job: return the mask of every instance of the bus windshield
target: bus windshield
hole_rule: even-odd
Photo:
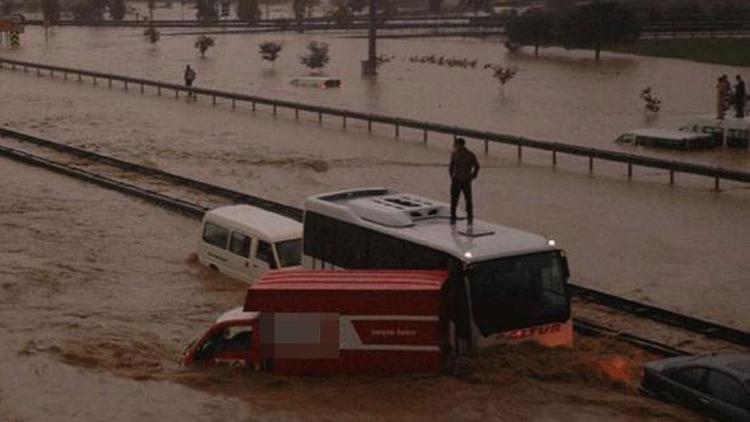
[[[294,239],[275,243],[275,246],[280,263],[280,267],[284,268],[285,267],[297,266],[301,265],[302,247],[302,239]]]
[[[491,260],[471,265],[466,272],[473,316],[477,327],[483,336],[519,328],[566,321],[570,314],[566,292],[562,258],[558,251],[545,252]]]

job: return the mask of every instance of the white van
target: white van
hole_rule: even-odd
[[[722,119],[719,119],[714,116],[709,115],[707,116],[700,116],[693,119],[685,126],[679,130],[697,133],[704,133],[711,134],[719,145],[724,145],[728,147],[743,148],[747,148],[750,143],[750,117],[739,118],[737,117],[726,116]]]
[[[614,141],[619,144],[629,144],[637,146],[642,146],[685,150],[711,148],[717,145],[716,141],[712,135],[703,133],[693,133],[688,131],[650,128],[644,128],[630,131],[622,134]]]
[[[216,208],[207,212],[204,217],[201,228],[198,250],[198,258],[200,263],[236,279],[252,283],[270,269],[288,269],[299,268],[301,264],[302,235],[303,231],[302,224],[289,218],[248,205],[230,205]]]

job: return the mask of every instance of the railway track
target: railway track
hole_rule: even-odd
[[[245,203],[301,221],[304,213],[301,209],[197,180],[174,174],[6,128],[0,127],[0,155],[128,194],[196,218],[201,218],[205,211],[216,206],[238,203]],[[636,345],[653,352],[669,356],[715,351],[747,351],[750,347],[750,333],[580,286],[571,284],[570,288],[574,303],[575,329],[582,334],[613,337]]]

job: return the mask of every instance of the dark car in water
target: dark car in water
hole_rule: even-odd
[[[750,422],[750,355],[735,353],[719,353],[704,355],[675,357],[647,363],[643,370],[640,390],[644,393],[667,401],[685,405],[714,419],[723,421]]]

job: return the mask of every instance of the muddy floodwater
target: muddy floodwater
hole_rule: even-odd
[[[621,345],[581,340],[574,351],[496,350],[478,360],[470,379],[433,376],[305,380],[211,371],[187,372],[177,366],[182,351],[219,313],[241,303],[245,286],[202,270],[188,258],[195,249],[197,222],[131,198],[4,159],[0,163],[0,352],[0,420],[98,420],[357,419],[378,414],[382,419],[557,420],[692,420],[693,415],[639,396],[633,389],[639,364],[651,357]],[[22,49],[0,53],[6,57],[179,82],[186,62],[198,69],[198,85],[493,130],[528,137],[609,148],[618,132],[640,126],[676,127],[693,115],[711,112],[714,74],[741,72],[745,69],[609,54],[598,64],[587,53],[545,49],[543,58],[507,55],[497,42],[470,40],[385,40],[380,51],[393,56],[376,81],[360,79],[358,62],[365,52],[363,39],[329,38],[333,58],[326,72],[344,79],[341,90],[294,89],[288,78],[305,73],[297,61],[306,41],[323,35],[217,35],[217,45],[201,60],[191,46],[195,36],[165,35],[155,48],[142,40],[141,30],[55,28],[46,40],[39,28],[28,28]],[[317,116],[271,115],[270,110],[258,110],[164,96],[25,74],[0,69],[0,124],[88,149],[298,206],[309,195],[351,187],[387,186],[447,201],[448,139],[435,136],[424,146],[420,133],[401,132],[405,139],[394,139],[392,128],[377,128],[370,134],[359,122],[342,131],[339,121],[317,122]],[[525,229],[556,239],[568,253],[574,280],[580,284],[748,330],[747,246],[750,239],[750,194],[745,185],[725,183],[717,194],[710,179],[678,175],[674,187],[663,172],[636,169],[634,181],[627,181],[625,167],[600,163],[590,176],[586,161],[561,157],[553,170],[549,155],[527,151],[519,163],[512,148],[496,147],[480,158],[482,169],[474,188],[478,218]],[[517,66],[520,71],[501,93],[486,70],[449,68],[410,62],[409,56],[435,54]],[[630,151],[748,170],[748,151],[718,151],[684,154]],[[267,38],[284,40],[282,58],[273,66],[259,63],[256,43]],[[650,84],[666,103],[658,116],[645,116],[637,92]]]
[[[2,226],[0,233],[0,352],[4,357],[0,365],[0,419],[9,421],[256,420],[424,420],[602,420],[693,420],[694,415],[637,395],[633,388],[639,365],[649,357],[640,351],[617,344],[581,340],[576,350],[496,350],[478,358],[473,374],[463,379],[437,375],[312,379],[280,377],[228,371],[187,371],[177,366],[182,349],[222,311],[241,302],[245,286],[205,271],[188,260],[194,248],[197,222],[136,200],[14,162],[2,161],[0,176],[5,182],[0,187]]]

